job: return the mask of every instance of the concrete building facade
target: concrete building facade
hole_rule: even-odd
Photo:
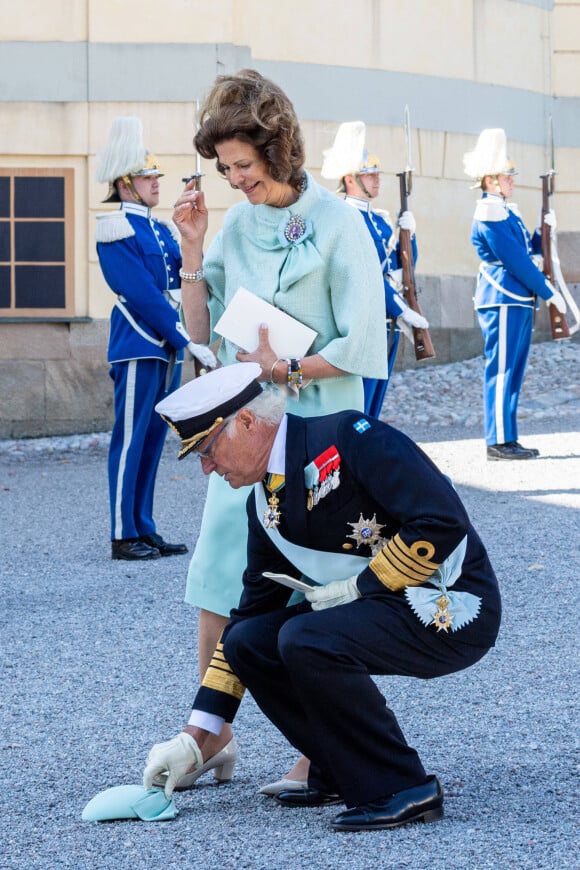
[[[167,0],[161,6],[148,0],[0,0],[3,27],[0,39],[0,295],[0,438],[8,438],[104,430],[112,424],[112,391],[106,365],[108,317],[114,298],[101,276],[94,245],[95,214],[111,207],[100,204],[106,190],[94,181],[95,159],[117,114],[133,114],[142,117],[147,147],[158,156],[165,171],[158,216],[168,219],[183,177],[196,167],[192,144],[197,106],[218,74],[251,66],[278,82],[293,100],[306,137],[307,167],[318,179],[323,149],[331,146],[339,122],[358,119],[366,121],[368,148],[380,157],[385,173],[379,206],[398,211],[398,178],[407,163],[402,117],[408,104],[413,128],[414,185],[410,205],[417,219],[419,246],[416,280],[440,363],[476,355],[483,347],[471,304],[478,262],[468,240],[475,197],[462,170],[462,158],[484,127],[505,127],[512,158],[520,169],[515,196],[529,228],[537,225],[540,202],[540,175],[549,168],[548,123],[552,117],[556,142],[556,196],[560,254],[564,275],[576,296],[580,279],[580,0],[321,0],[276,4],[262,0]],[[210,234],[219,228],[224,212],[239,198],[204,160],[204,187],[210,210]],[[550,338],[544,311],[537,319],[536,338]],[[398,366],[415,365],[410,345],[401,355]]]

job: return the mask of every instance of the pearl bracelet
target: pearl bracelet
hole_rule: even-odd
[[[187,272],[180,268],[179,272],[179,276],[181,280],[187,283],[198,283],[204,280],[205,275],[203,268],[195,271],[194,273]]]

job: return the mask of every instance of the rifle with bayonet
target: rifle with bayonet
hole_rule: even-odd
[[[540,176],[542,183],[541,231],[541,248],[543,260],[543,273],[550,282],[563,296],[569,309],[575,316],[575,324],[573,328],[569,327],[566,317],[558,311],[555,305],[548,303],[552,339],[557,340],[568,339],[578,328],[580,324],[580,314],[573,298],[563,278],[557,253],[555,230],[545,220],[545,216],[550,213],[550,205],[549,200],[555,190],[555,155],[552,118],[549,119],[549,144],[551,160],[551,167],[545,174]]]
[[[423,317],[417,298],[414,268],[414,261],[411,234],[410,230],[399,228],[399,253],[402,269],[402,291],[407,305]],[[399,218],[408,208],[408,199],[412,190],[411,136],[409,109],[405,106],[405,130],[407,146],[407,166],[404,172],[398,173],[400,188],[400,206]],[[416,360],[420,361],[435,358],[436,354],[427,328],[412,327],[413,339]]]
[[[543,261],[543,273],[553,286],[555,286],[552,254],[552,241],[551,236],[552,228],[545,222],[544,217],[550,212],[549,197],[554,193],[554,171],[550,170],[544,175],[540,176],[542,183],[541,233],[541,246]],[[548,309],[551,329],[552,339],[559,340],[570,338],[570,332],[565,315],[559,312],[555,305],[548,303]]]

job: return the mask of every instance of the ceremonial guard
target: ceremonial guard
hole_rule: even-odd
[[[411,327],[428,328],[427,320],[408,306],[401,293],[401,266],[397,236],[389,211],[372,208],[371,202],[379,195],[381,170],[378,158],[368,153],[365,146],[366,128],[362,121],[341,123],[332,148],[324,152],[324,157],[321,173],[323,178],[340,181],[338,192],[343,193],[345,201],[360,212],[371,235],[380,261],[384,280],[388,358],[388,371],[387,380],[364,378],[365,414],[379,418],[390,376],[395,364],[401,331]],[[415,234],[416,224],[413,214],[407,210],[397,221],[397,227],[410,230],[412,237],[413,256],[416,261],[417,249]]]
[[[248,554],[242,596],[224,631],[196,697],[188,725],[176,738],[152,747],[144,774],[144,786],[164,785],[168,799],[174,788],[186,788],[203,772],[222,766],[226,759],[205,757],[206,740],[234,718],[246,686],[265,714],[297,749],[312,761],[306,786],[278,793],[276,799],[285,807],[306,807],[345,802],[347,808],[332,821],[336,831],[385,829],[412,821],[435,821],[443,816],[443,793],[437,777],[426,773],[416,751],[409,746],[371,675],[378,674],[432,678],[461,670],[480,660],[495,642],[500,620],[500,599],[496,579],[485,550],[453,486],[413,441],[388,425],[353,410],[308,419],[285,413],[285,400],[270,387],[260,390],[260,365],[249,363],[224,367],[182,387],[158,405],[158,410],[181,437],[180,459],[192,452],[200,458],[205,473],[217,472],[234,489],[254,483],[247,505],[249,527]],[[306,590],[304,601],[289,605],[293,585]]]
[[[97,252],[104,278],[116,297],[111,316],[108,355],[114,387],[115,418],[109,453],[109,481],[112,551],[112,559],[143,560],[186,553],[186,545],[168,543],[157,533],[153,515],[154,485],[167,429],[154,410],[155,404],[179,386],[184,347],[210,364],[213,358],[211,352],[192,343],[180,320],[180,276],[181,260],[178,240],[170,227],[152,216],[152,209],[159,203],[159,179],[162,175],[156,158],[145,150],[141,120],[134,117],[119,117],[114,120],[108,142],[98,158],[97,180],[110,185],[105,202],[120,202],[119,210],[97,215]]]
[[[484,379],[484,426],[488,460],[523,460],[535,458],[539,453],[536,449],[523,447],[518,440],[517,409],[532,336],[534,310],[540,297],[552,304],[563,314],[567,308],[564,299],[535,264],[533,256],[541,252],[541,234],[538,228],[531,238],[516,205],[510,202],[517,170],[507,155],[506,135],[504,129],[484,129],[480,135],[475,149],[464,156],[464,170],[482,191],[482,196],[476,205],[470,239],[481,260],[474,302],[484,341],[485,368]],[[548,223],[553,217],[549,214],[544,218]]]

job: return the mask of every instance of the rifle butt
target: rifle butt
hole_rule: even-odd
[[[549,315],[550,319],[551,332],[553,340],[562,340],[569,339],[571,336],[569,327],[565,315],[561,314],[555,306],[551,304],[548,304]]]
[[[435,358],[436,354],[428,331],[427,329],[413,328],[413,335],[416,361],[421,361]]]

